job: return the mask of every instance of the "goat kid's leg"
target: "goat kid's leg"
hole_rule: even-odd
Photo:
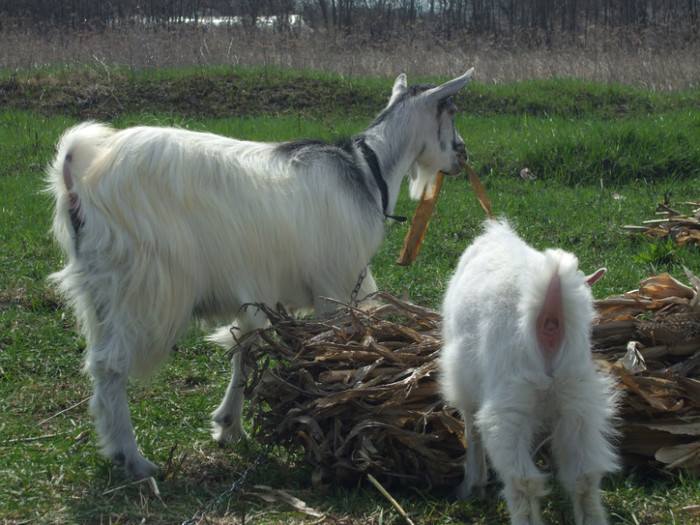
[[[467,439],[467,447],[464,468],[464,476],[463,480],[457,489],[457,495],[459,499],[465,500],[474,492],[477,498],[483,499],[485,495],[485,489],[488,479],[488,469],[486,461],[486,457],[479,432],[475,425],[473,415],[463,411],[465,422],[465,432]]]
[[[570,493],[572,498],[576,525],[607,525],[608,521],[606,515],[601,499],[599,486],[602,475],[598,474],[590,473],[579,477]]]
[[[550,490],[547,485],[547,480],[546,476],[539,474],[540,475],[524,477],[513,475],[504,479],[504,488],[503,492],[506,499],[508,508],[511,515],[511,525],[541,525],[543,522],[541,516],[539,505],[539,500],[543,497],[549,494]]]
[[[538,501],[550,492],[548,485],[548,476],[538,470],[531,457],[531,445],[535,429],[533,425],[533,415],[517,408],[521,403],[527,403],[527,399],[518,399],[507,405],[495,407],[485,404],[477,415],[477,423],[481,430],[483,440],[493,466],[504,484],[503,494],[510,512],[512,525],[542,525],[542,520]]]
[[[93,378],[94,386],[94,394],[91,400],[90,409],[95,421],[103,454],[116,464],[124,467],[130,478],[137,480],[153,476],[159,467],[143,457],[138,451],[127,401],[127,375],[110,371],[95,371],[93,368],[90,372]]]
[[[613,470],[617,459],[605,436],[603,417],[600,413],[595,419],[594,405],[579,408],[577,403],[572,402],[564,406],[553,430],[552,439],[552,449],[558,469],[558,474],[563,486],[569,493],[573,502],[575,521],[577,525],[604,525],[608,523],[605,510],[601,501],[600,482],[606,470]],[[581,395],[575,398],[590,400],[592,396]]]
[[[600,484],[603,474],[598,458],[593,457],[598,449],[601,455],[606,451],[595,448],[590,440],[586,440],[586,429],[580,425],[575,427],[577,431],[575,436],[569,435],[571,432],[555,432],[553,436],[553,450],[556,462],[559,468],[559,476],[565,489],[569,492],[572,499],[576,525],[604,525],[608,523],[605,510],[601,501]]]
[[[249,438],[243,427],[242,420],[245,388],[248,378],[249,370],[244,364],[244,354],[250,347],[246,346],[245,348],[238,349],[234,355],[232,361],[233,370],[232,377],[222,401],[218,408],[212,414],[212,434],[214,439],[221,444],[243,438]]]

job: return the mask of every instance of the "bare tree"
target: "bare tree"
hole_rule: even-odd
[[[0,23],[11,21],[13,26],[44,24],[52,24],[63,27],[93,27],[138,22],[144,22],[166,26],[189,20],[197,21],[203,16],[240,16],[246,27],[255,27],[261,16],[275,16],[274,30],[286,31],[291,29],[291,16],[301,14],[316,27],[378,38],[388,38],[416,27],[439,32],[442,38],[463,38],[465,32],[472,36],[487,35],[494,41],[551,45],[557,42],[586,42],[590,39],[622,34],[637,35],[649,32],[663,41],[673,44],[697,39],[700,35],[699,17],[700,0],[112,0],[106,3],[86,0],[0,0]]]

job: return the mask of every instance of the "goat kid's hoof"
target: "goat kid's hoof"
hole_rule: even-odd
[[[154,476],[159,469],[157,465],[140,455],[135,456],[127,460],[124,454],[120,453],[114,456],[113,461],[114,464],[125,469],[127,476],[134,481],[136,481]]]
[[[478,500],[480,501],[485,499],[486,495],[486,487],[483,485],[470,485],[463,482],[457,487],[456,492],[457,498],[461,501]]]

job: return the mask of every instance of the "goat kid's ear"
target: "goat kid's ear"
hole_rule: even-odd
[[[391,104],[406,90],[407,86],[407,79],[406,75],[402,73],[396,79],[393,86],[392,90],[392,94],[390,99],[389,104]]]
[[[427,90],[422,95],[428,104],[435,104],[444,99],[455,94],[467,84],[472,77],[475,69],[472,67],[463,75],[434,88]]]
[[[591,286],[595,283],[605,274],[606,270],[606,268],[601,268],[597,270],[592,274],[586,277],[586,281],[589,286]]]

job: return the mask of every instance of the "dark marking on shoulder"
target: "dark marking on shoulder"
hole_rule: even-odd
[[[334,146],[340,149],[350,155],[352,155],[355,153],[355,149],[354,138],[349,137],[339,139],[334,142]]]
[[[315,139],[306,139],[280,143],[276,149],[277,153],[304,163],[324,163],[333,168],[328,170],[328,176],[335,176],[346,186],[359,202],[367,202],[372,209],[376,209],[375,198],[369,182],[372,178],[371,174],[365,172],[354,138],[340,138],[332,143]]]
[[[316,147],[328,145],[328,143],[320,140],[312,139],[300,139],[302,140],[297,140],[279,143],[276,149],[276,152],[290,156],[295,154],[302,150],[312,146]]]

